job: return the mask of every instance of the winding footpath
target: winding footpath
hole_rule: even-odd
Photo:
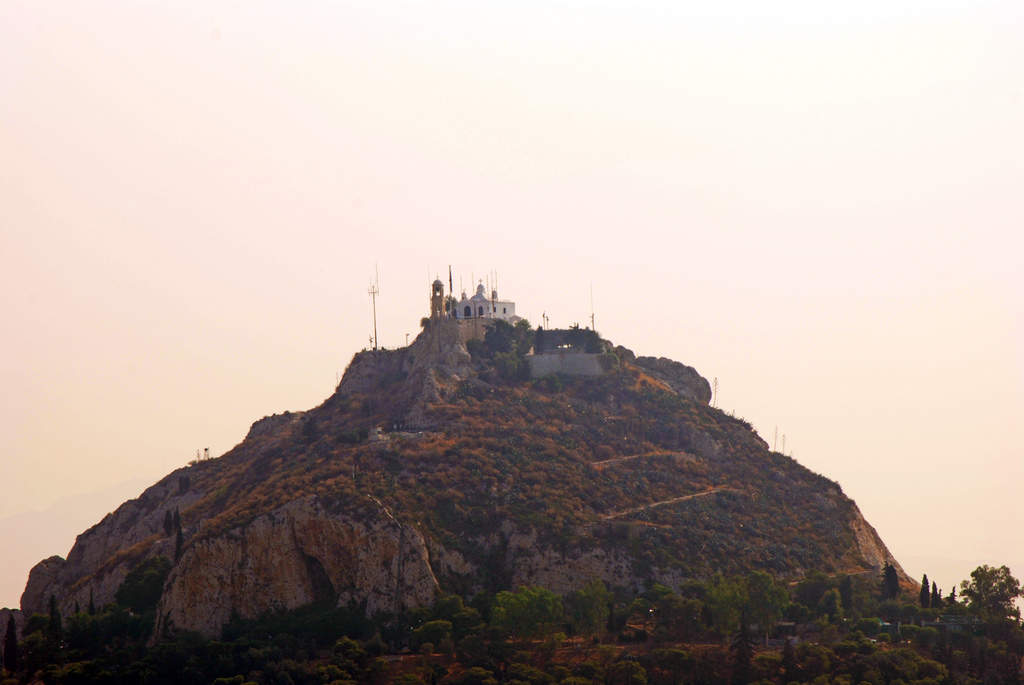
[[[701,492],[672,498],[636,507],[602,515],[602,520],[609,520],[651,509],[653,508],[711,495],[724,491],[741,492],[740,490],[724,486],[717,486]]]

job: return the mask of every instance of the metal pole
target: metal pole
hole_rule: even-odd
[[[373,349],[376,350],[378,346],[377,335],[377,328],[375,308],[375,298],[379,291],[376,284],[370,286],[368,292],[371,297],[373,316]]]

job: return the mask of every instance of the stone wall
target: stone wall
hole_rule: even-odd
[[[551,352],[549,353],[530,355],[526,357],[530,365],[531,378],[538,378],[557,373],[575,376],[599,376],[606,372],[601,366],[600,354],[573,352]]]

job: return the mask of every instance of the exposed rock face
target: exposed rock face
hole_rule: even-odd
[[[916,582],[909,577],[901,566],[886,547],[874,528],[864,519],[858,508],[854,504],[854,512],[850,525],[854,533],[860,557],[866,561],[873,569],[882,569],[886,563],[895,567],[899,576],[904,583],[911,584]]]
[[[428,428],[432,425],[426,414],[426,408],[431,404],[441,400],[444,389],[469,376],[472,370],[470,355],[465,344],[467,326],[456,320],[436,320],[431,322],[409,347],[393,350],[370,350],[357,353],[353,358],[338,388],[339,396],[348,396],[361,393],[373,393],[398,379],[402,381],[402,394],[406,396],[407,406],[403,416],[404,423],[409,427]]]
[[[59,580],[61,573],[66,566],[66,562],[62,557],[54,555],[40,562],[30,570],[30,574],[21,599],[22,610],[29,615],[43,612],[47,605],[49,595],[57,592]]]
[[[642,368],[652,376],[667,383],[677,394],[694,399],[705,404],[710,402],[712,395],[710,384],[693,368],[667,358],[637,357],[634,363]]]
[[[368,613],[392,612],[431,603],[438,589],[422,535],[411,526],[401,524],[376,501],[356,519],[349,514],[329,511],[318,497],[310,496],[291,502],[225,534],[200,541],[191,546],[171,572],[159,606],[157,634],[163,634],[171,625],[215,636],[234,611],[244,618],[253,618],[268,610],[297,608],[315,601],[365,601]]]
[[[304,412],[283,412],[285,413],[271,415],[254,422],[246,436],[246,439],[255,438],[275,433],[290,424],[298,424],[306,413]]]

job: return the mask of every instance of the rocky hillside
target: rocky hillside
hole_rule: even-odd
[[[320,600],[363,603],[371,614],[429,604],[438,590],[465,594],[535,583],[563,593],[594,579],[638,589],[653,581],[676,587],[690,578],[759,568],[791,580],[817,569],[829,573],[876,572],[893,558],[873,529],[835,483],[770,450],[747,423],[709,406],[710,386],[693,369],[670,360],[636,356],[621,346],[611,354],[604,377],[524,379],[522,361],[534,334],[525,327],[501,327],[484,342],[470,341],[454,322],[433,323],[406,349],[357,353],[335,393],[316,409],[261,418],[239,445],[221,457],[175,471],[79,536],[67,559],[51,556],[32,569],[21,604],[26,615],[44,611],[52,594],[63,608],[110,602],[130,570],[157,554],[173,561],[158,607],[157,634],[177,626],[216,636],[232,613],[249,618],[274,608],[292,608]]]

